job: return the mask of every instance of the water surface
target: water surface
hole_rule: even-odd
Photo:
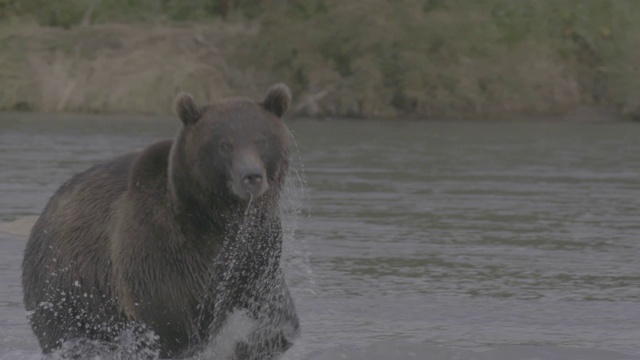
[[[300,214],[288,221],[284,266],[303,326],[303,335],[285,359],[537,359],[640,359],[640,261],[640,125],[627,123],[530,123],[302,121],[289,121],[300,151],[292,152],[297,172],[303,174],[304,192],[295,191]],[[103,160],[173,135],[180,126],[177,120],[10,114],[0,114],[0,223],[39,214],[54,190],[73,174]],[[0,359],[39,359],[39,348],[26,322],[19,277],[24,236],[0,233]]]

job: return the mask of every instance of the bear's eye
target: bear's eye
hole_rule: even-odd
[[[220,143],[219,147],[221,152],[226,153],[228,153],[232,151],[233,150],[233,146],[230,141],[226,140],[222,140]]]
[[[266,139],[264,138],[260,138],[255,141],[255,143],[257,148],[261,150],[265,148],[266,146]]]

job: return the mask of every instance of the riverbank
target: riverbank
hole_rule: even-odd
[[[232,26],[199,26],[171,27],[167,26],[107,24],[66,29],[28,25],[5,25],[0,28],[0,82],[4,84],[0,89],[0,108],[10,110],[29,110],[47,112],[138,113],[166,114],[173,110],[173,101],[177,93],[182,90],[190,92],[202,102],[234,94],[236,90],[243,90],[241,80],[234,77],[234,69],[230,68],[218,45],[222,39],[233,36],[234,31],[245,31]]]
[[[636,118],[640,113],[640,69],[637,65],[640,49],[640,22],[634,21],[636,2],[592,0],[581,5],[528,1],[513,5],[509,2],[494,0],[479,5],[406,0],[403,7],[380,1],[354,3],[312,1],[306,8],[273,4],[252,18],[208,18],[189,23],[172,21],[140,21],[112,23],[110,19],[85,12],[81,21],[60,27],[36,25],[32,19],[16,18],[0,22],[0,110],[20,110],[54,112],[128,113],[167,114],[173,112],[173,101],[180,90],[190,92],[201,102],[239,95],[259,98],[270,84],[281,81],[290,84],[294,97],[294,116],[447,119],[514,118],[548,116],[563,119],[585,109],[598,109],[614,117]]]

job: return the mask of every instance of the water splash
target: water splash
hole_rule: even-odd
[[[248,219],[247,218],[249,214],[249,211],[251,207],[253,200],[253,193],[250,193],[250,198],[244,213],[244,219]]]
[[[263,245],[253,242],[254,238],[268,238],[272,231],[282,231],[282,258],[271,256],[267,248],[257,256],[257,261],[266,261],[267,267],[282,268],[290,288],[313,290],[315,283],[310,263],[307,243],[296,237],[300,217],[304,214],[305,186],[304,170],[299,150],[293,139],[297,158],[291,159],[289,169],[278,206],[278,210],[282,225],[275,228],[267,226],[255,227],[255,222],[260,220],[260,214],[257,207],[252,206],[255,200],[252,196],[243,213],[243,218],[238,227],[236,234],[225,241],[227,259],[216,259],[216,263],[226,260],[227,266],[217,286],[216,293],[217,298],[214,308],[224,308],[224,303],[234,292],[233,286],[246,286],[246,284],[238,284],[233,277],[245,271],[246,254],[255,254],[255,249]],[[222,329],[210,342],[198,359],[227,358],[233,354],[238,343],[259,343],[273,335],[276,331],[288,326],[284,323],[274,323],[265,315],[256,315],[263,304],[249,304],[248,309],[237,311],[227,317]],[[279,284],[273,284],[258,278],[254,284],[248,285],[257,288],[257,292],[269,293],[273,287],[277,288]],[[289,332],[291,338],[297,335],[297,329],[291,328]],[[213,284],[217,275],[212,273],[208,286]],[[251,233],[258,228],[261,234]],[[273,279],[278,282],[283,279]]]
[[[122,332],[115,343],[83,338],[69,340],[63,343],[59,349],[43,358],[47,360],[80,359],[105,360],[132,360],[159,359],[160,352],[147,344],[156,342],[157,336],[151,331],[147,330],[142,332],[136,329],[130,328]]]
[[[310,252],[308,243],[305,238],[296,236],[299,226],[299,220],[304,217],[309,217],[308,200],[306,191],[307,185],[304,165],[298,144],[291,130],[290,135],[294,155],[290,157],[290,163],[289,172],[283,190],[283,195],[280,204],[280,212],[283,224],[283,267],[288,280],[296,289],[315,294],[317,287],[313,270],[310,259]]]

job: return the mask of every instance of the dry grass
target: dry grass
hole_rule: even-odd
[[[232,83],[236,87],[244,81],[240,77],[232,78],[237,72],[229,69],[228,63],[218,46],[218,42],[236,32],[250,31],[236,26],[204,26],[174,27],[115,25],[98,25],[90,27],[81,27],[68,30],[30,26],[4,28],[0,29],[0,40],[11,50],[0,53],[0,83],[6,84],[0,91],[0,108],[28,107],[38,111],[126,112],[147,113],[167,113],[172,111],[173,101],[177,93],[188,90],[200,101],[208,101],[233,94]]]
[[[38,111],[172,113],[174,98],[180,91],[190,92],[202,103],[230,95],[260,96],[271,83],[284,81],[293,89],[295,115],[328,116],[443,118],[492,118],[516,115],[560,115],[585,106],[613,108],[640,118],[639,22],[635,21],[639,2],[591,0],[577,4],[560,2],[490,0],[485,2],[402,0],[402,6],[388,1],[347,2],[335,0],[309,0],[292,7],[285,2],[264,2],[264,10],[253,23],[246,19],[239,23],[212,20],[206,23],[183,25],[172,24],[104,25],[78,26],[68,30],[7,23],[0,26],[0,109],[26,108]]]

